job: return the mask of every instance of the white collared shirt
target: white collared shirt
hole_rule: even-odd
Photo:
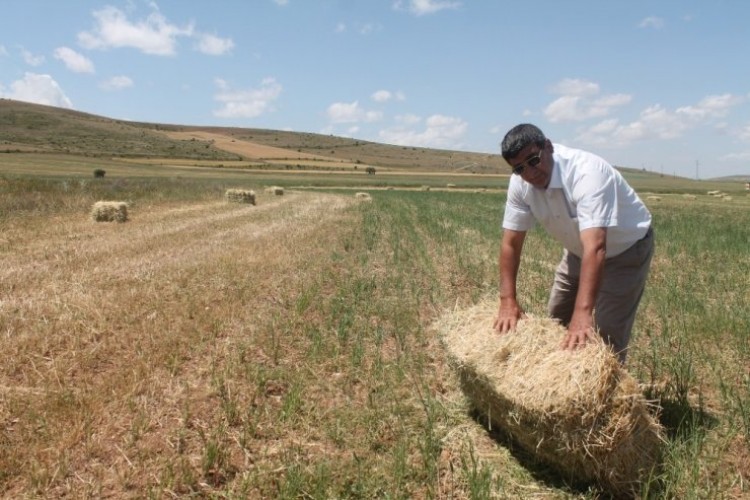
[[[537,221],[570,252],[581,257],[583,248],[580,238],[580,231],[591,228],[607,228],[606,254],[608,258],[622,253],[645,235],[651,224],[651,214],[635,192],[618,171],[603,159],[589,152],[554,144],[553,165],[550,182],[546,189],[536,188],[517,175],[512,175],[510,180],[502,228],[518,231],[529,231]]]

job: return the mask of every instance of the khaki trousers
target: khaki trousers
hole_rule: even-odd
[[[650,227],[646,235],[624,252],[614,257],[606,259],[602,280],[594,311],[595,324],[600,334],[618,356],[621,362],[625,361],[632,328],[648,275],[654,250],[653,231]],[[581,265],[581,259],[565,250],[561,261],[556,270],[554,282],[549,298],[548,309],[550,315],[567,327],[572,317],[578,288]]]

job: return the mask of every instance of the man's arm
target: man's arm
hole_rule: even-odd
[[[578,290],[573,314],[565,337],[562,343],[563,348],[573,349],[583,346],[595,331],[593,313],[602,279],[606,254],[606,240],[607,232],[606,228],[590,228],[580,232],[583,251]]]
[[[500,273],[500,299],[497,316],[494,323],[494,327],[498,332],[503,333],[514,330],[517,322],[524,314],[516,299],[516,285],[522,249],[525,240],[526,232],[504,229],[498,261]]]

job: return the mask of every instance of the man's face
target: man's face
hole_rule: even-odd
[[[547,140],[543,148],[541,148],[535,144],[528,145],[515,157],[510,159],[509,163],[513,169],[514,174],[520,175],[523,180],[531,184],[535,187],[543,189],[547,187],[550,181],[553,164],[552,155],[552,145]]]

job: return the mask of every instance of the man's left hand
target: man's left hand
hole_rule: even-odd
[[[570,349],[572,350],[584,347],[589,340],[595,333],[593,319],[592,315],[578,315],[574,314],[568,327],[567,333],[561,344],[561,349]]]

